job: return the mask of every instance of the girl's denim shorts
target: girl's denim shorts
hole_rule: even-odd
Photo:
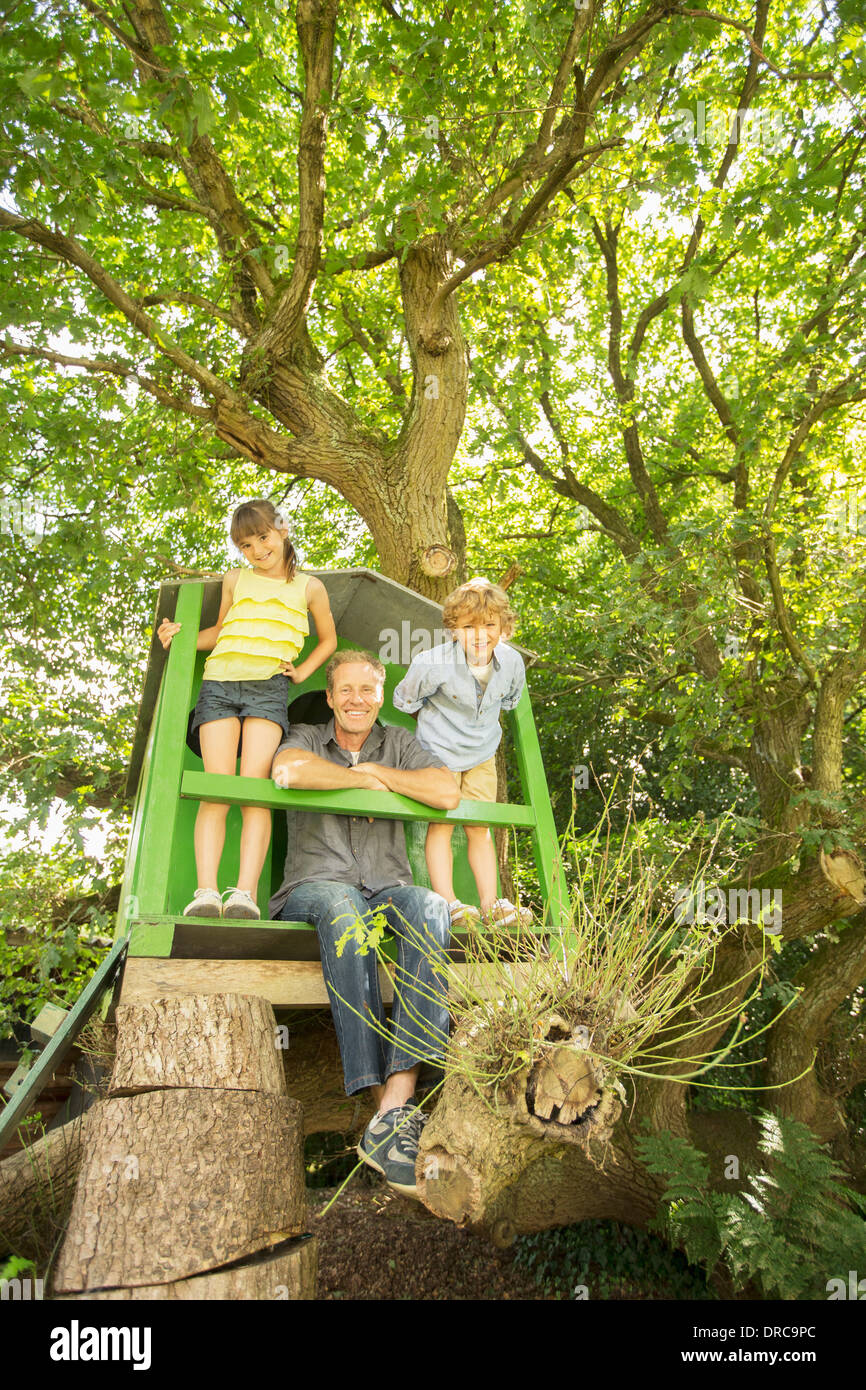
[[[269,720],[280,726],[285,736],[290,728],[287,713],[290,678],[284,674],[277,674],[266,680],[231,681],[203,680],[190,727],[190,733],[194,733],[201,724],[231,717],[242,719],[251,717]]]

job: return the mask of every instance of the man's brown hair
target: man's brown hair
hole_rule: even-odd
[[[327,691],[333,696],[334,689],[335,673],[340,666],[347,664],[369,664],[384,685],[386,672],[383,664],[375,657],[366,651],[362,650],[341,649],[332,656],[326,668]]]
[[[491,615],[499,618],[502,625],[502,636],[508,638],[513,633],[517,616],[511,607],[504,589],[483,579],[474,579],[452,591],[446,598],[443,607],[443,623],[446,629],[454,629],[460,620],[473,619],[483,622]]]

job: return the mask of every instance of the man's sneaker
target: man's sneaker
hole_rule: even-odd
[[[413,1104],[390,1109],[384,1116],[375,1115],[368,1125],[357,1147],[358,1156],[366,1163],[384,1175],[390,1187],[403,1195],[418,1197],[415,1168],[421,1132],[429,1117]]]
[[[529,908],[516,906],[506,899],[498,899],[493,904],[489,913],[484,916],[485,922],[504,927],[511,927],[515,926],[528,927],[533,923],[533,914]]]
[[[183,916],[211,917],[219,918],[222,914],[222,897],[217,890],[205,890],[197,889],[195,896],[191,902],[183,909]]]
[[[228,900],[223,903],[222,910],[222,918],[247,919],[260,919],[260,912],[255,901],[247,891],[235,888],[224,891],[223,898]]]
[[[455,900],[449,904],[452,926],[459,926],[480,921],[481,917],[480,911],[472,905]]]

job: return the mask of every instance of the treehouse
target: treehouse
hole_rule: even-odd
[[[305,923],[192,918],[181,915],[196,888],[193,834],[197,803],[203,799],[230,804],[220,883],[236,882],[241,822],[239,806],[245,801],[274,811],[272,841],[260,882],[259,907],[265,919],[268,899],[280,885],[285,854],[285,817],[277,813],[287,807],[403,819],[409,859],[416,883],[429,885],[424,856],[426,825],[432,820],[480,823],[529,831],[548,916],[560,914],[561,872],[555,826],[528,693],[509,717],[522,791],[521,803],[486,805],[463,801],[454,811],[440,812],[400,795],[370,791],[303,792],[278,788],[271,781],[207,774],[186,738],[189,714],[196,702],[206,653],[196,651],[196,633],[217,620],[221,582],[175,581],[162,585],[155,624],[170,616],[182,625],[167,654],[154,638],[131,762],[128,791],[136,798],[116,936],[130,936],[120,1000],[127,1003],[175,995],[234,991],[266,997],[277,1008],[328,1004],[314,929]],[[414,720],[393,706],[392,693],[416,651],[443,641],[440,606],[367,569],[318,573],[328,590],[340,647],[361,648],[381,656],[386,668],[385,702],[379,720],[414,729]],[[325,700],[325,670],[321,667],[307,683],[294,688],[288,716],[292,722],[326,722],[332,714]],[[454,835],[455,889],[464,902],[478,902],[465,851],[465,834]],[[313,632],[299,660],[316,644]]]
[[[315,929],[309,923],[192,918],[182,914],[195,889],[193,834],[197,804],[204,799],[230,804],[221,883],[236,878],[243,802],[274,811],[271,849],[260,880],[260,911],[283,878],[286,807],[401,820],[415,882],[427,884],[423,845],[428,821],[454,821],[455,888],[465,901],[477,901],[460,825],[468,821],[530,834],[545,907],[537,930],[555,930],[565,915],[566,895],[552,811],[528,694],[508,716],[523,797],[516,805],[466,802],[444,813],[400,795],[366,790],[307,791],[279,788],[270,780],[206,774],[186,735],[206,656],[196,651],[197,633],[216,621],[222,585],[217,580],[168,582],[161,587],[154,628],[167,616],[182,624],[167,654],[154,637],[128,780],[134,808],[114,946],[70,1013],[43,1024],[46,1046],[29,1073],[24,1072],[0,1122],[0,1135],[10,1136],[99,1000],[116,1003],[116,1052],[106,1098],[89,1111],[85,1133],[71,1123],[41,1142],[55,1175],[79,1173],[67,1234],[54,1269],[53,1294],[64,1299],[296,1299],[314,1297],[316,1241],[307,1234],[303,1134],[321,1130],[358,1131],[371,1093],[345,1097],[334,1031],[320,1025],[328,1004]],[[329,593],[340,646],[380,653],[387,670],[381,721],[415,727],[390,698],[415,650],[441,641],[441,608],[398,584],[366,570],[319,573]],[[323,722],[330,718],[323,668],[294,691],[288,714],[292,722]],[[459,933],[451,945],[456,970],[476,971],[489,996],[497,993],[494,967],[462,954]],[[23,1191],[36,1164],[31,1148],[12,1177]],[[284,1052],[275,1010],[292,1018],[290,1051]],[[391,1000],[391,976],[380,966],[383,1003]],[[439,1186],[451,1192],[444,1166]],[[426,1189],[437,1185],[425,1170]]]

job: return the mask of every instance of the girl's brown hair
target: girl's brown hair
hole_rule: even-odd
[[[272,529],[280,529],[286,526],[285,519],[268,499],[254,499],[239,505],[232,518],[230,530],[231,539],[237,545],[242,540],[255,533]],[[293,580],[297,566],[297,555],[291,540],[286,536],[283,541],[283,561],[287,581]]]
[[[516,615],[510,604],[504,589],[483,579],[474,579],[456,589],[446,597],[443,607],[443,624],[446,629],[454,629],[463,618],[486,620],[489,614],[499,618],[502,626],[502,636],[507,639],[513,633],[516,621]]]

